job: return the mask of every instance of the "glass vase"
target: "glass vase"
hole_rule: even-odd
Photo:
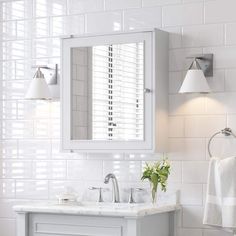
[[[154,187],[152,183],[151,185],[151,192],[152,204],[155,205],[157,204],[157,188],[155,188],[155,185]]]

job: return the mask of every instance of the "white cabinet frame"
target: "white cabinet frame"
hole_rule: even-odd
[[[61,96],[61,147],[62,151],[88,152],[103,153],[115,153],[119,152],[126,153],[149,153],[166,151],[168,130],[167,131],[168,107],[168,33],[158,30],[148,30],[140,32],[118,33],[103,35],[94,35],[68,38],[62,39],[62,57],[61,61],[62,69]],[[78,47],[87,47],[97,45],[127,43],[133,43],[136,42],[144,42],[145,53],[144,56],[144,88],[150,89],[151,93],[144,93],[144,140],[136,141],[113,141],[106,140],[102,141],[92,140],[73,140],[71,137],[71,104],[71,48]]]

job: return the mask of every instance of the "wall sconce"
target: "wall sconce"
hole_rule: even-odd
[[[189,57],[186,57],[193,59],[193,61],[190,66],[188,70],[184,80],[179,91],[179,93],[208,93],[211,91],[207,82],[206,77],[210,77],[213,76],[213,54],[204,54],[200,55],[197,55]]]
[[[59,99],[59,93],[58,74],[58,66],[56,63],[55,68],[53,68],[43,65],[31,67],[33,68],[37,68],[36,72],[25,96],[25,99],[40,100],[46,100]],[[48,82],[46,80],[43,73],[42,73],[41,69],[51,70],[55,71],[51,77]]]

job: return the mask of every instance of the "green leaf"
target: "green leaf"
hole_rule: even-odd
[[[166,191],[167,186],[167,182],[170,172],[170,164],[166,157],[163,160],[155,162],[152,164],[150,164],[146,163],[145,167],[144,167],[142,175],[141,180],[145,180],[146,179],[151,183],[152,187],[152,195],[153,197],[155,192],[156,193],[158,185],[159,184],[161,185],[161,189],[162,191]]]

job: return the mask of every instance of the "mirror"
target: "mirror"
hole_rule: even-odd
[[[144,42],[136,42],[134,43],[128,43],[105,45],[100,45],[89,47],[71,47],[71,102],[72,106],[71,117],[71,140],[110,140],[114,141],[133,140],[144,140],[144,46]]]

